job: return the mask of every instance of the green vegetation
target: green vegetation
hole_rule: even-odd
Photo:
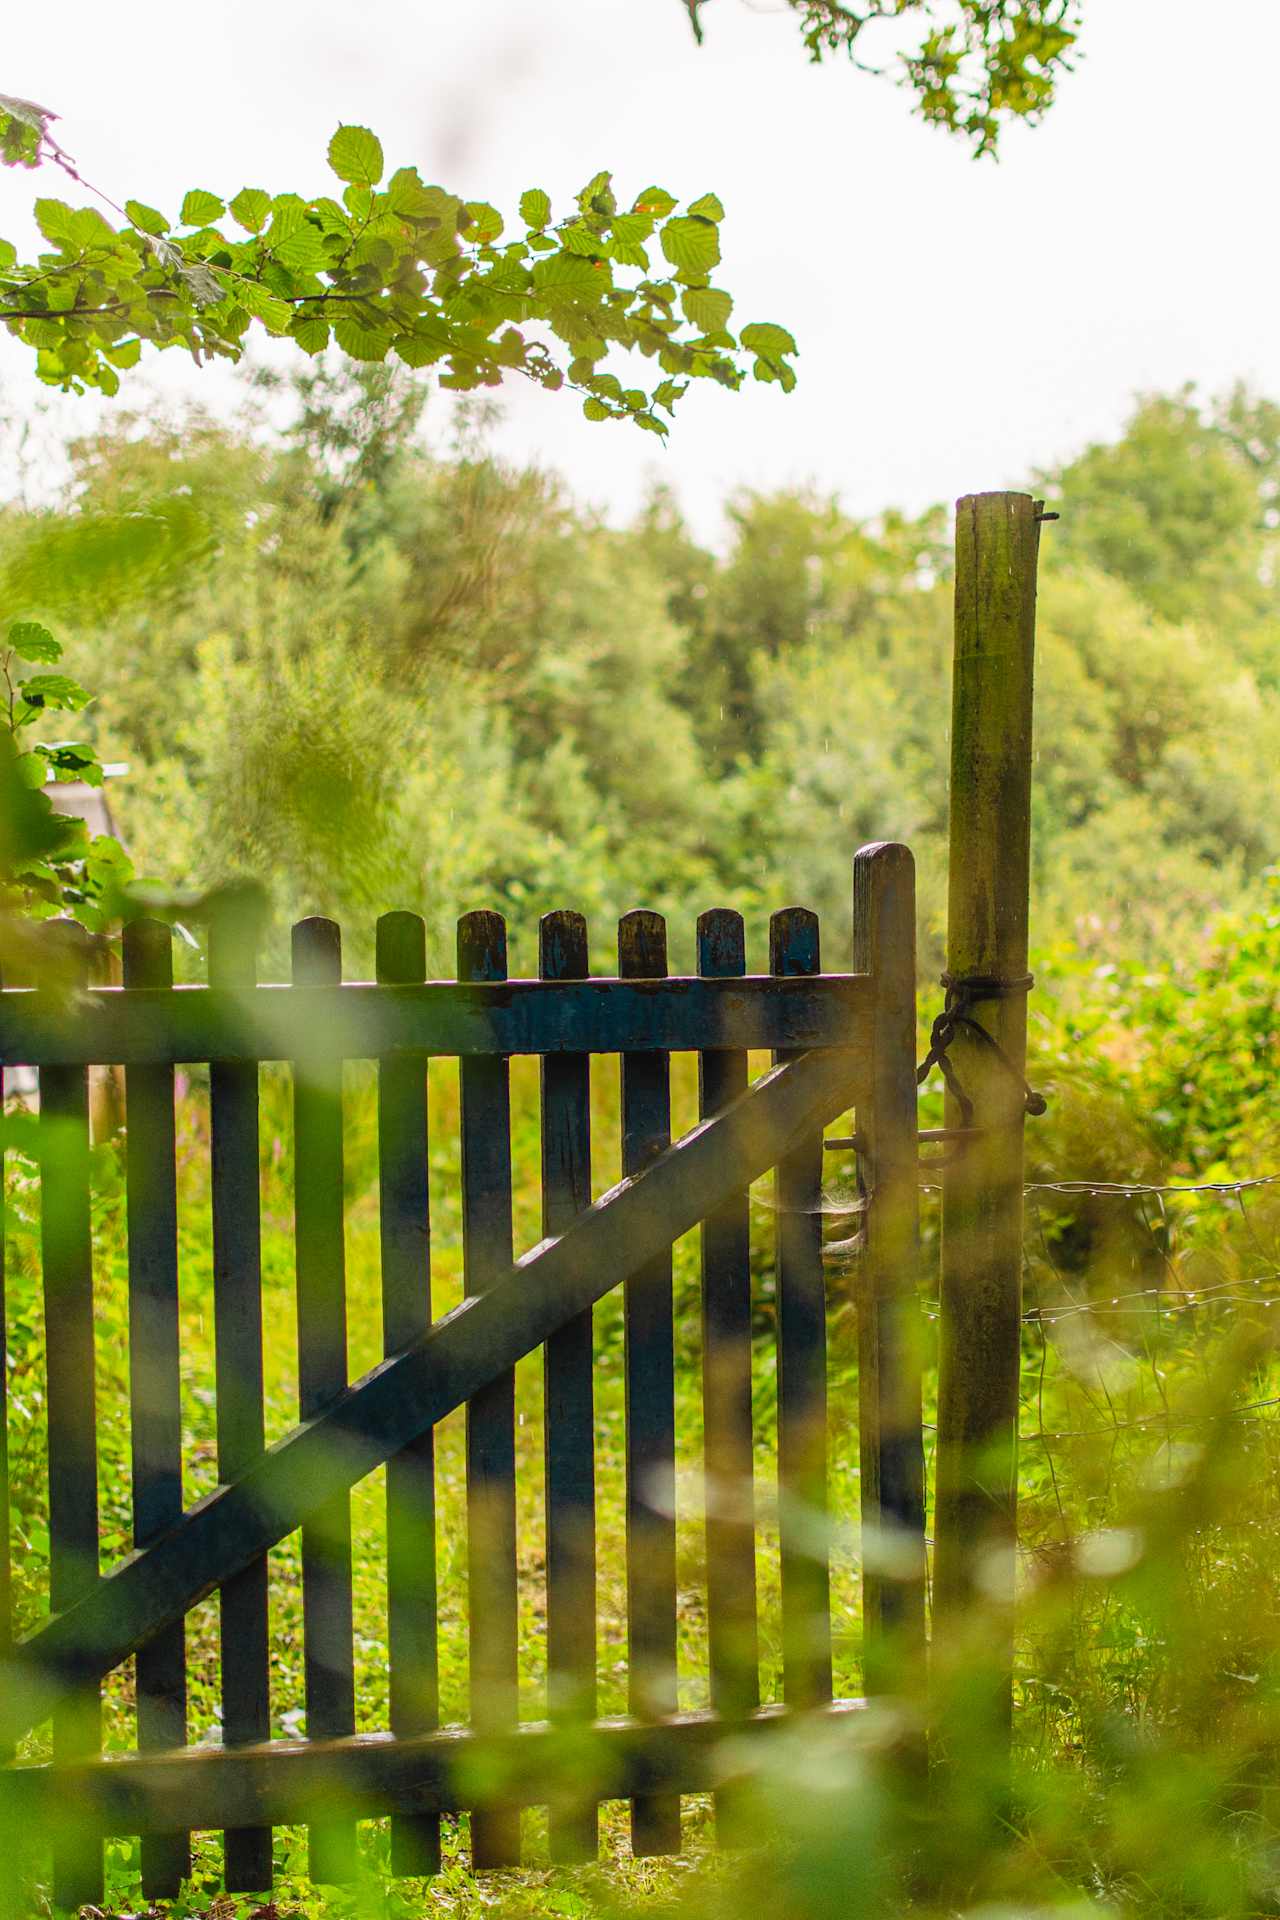
[[[729,1915],[766,1894],[785,1917],[1010,1909],[1216,1917],[1274,1911],[1279,1657],[1273,1299],[1280,1299],[1280,1187],[1179,1196],[1106,1192],[1106,1183],[1236,1182],[1280,1168],[1280,929],[1271,787],[1279,742],[1274,407],[1241,392],[1209,407],[1189,393],[1141,402],[1122,438],[1038,479],[1065,515],[1044,537],[1040,619],[1032,1073],[1051,1105],[1030,1127],[1016,1769],[993,1837],[982,1752],[960,1756],[926,1815],[892,1763],[901,1722],[871,1714],[855,1746],[784,1748],[759,1789],[785,1844],[745,1866],[711,1857],[708,1809],[689,1810],[692,1864],[630,1862],[615,1812],[601,1870],[532,1870],[481,1884],[455,1862],[431,1889],[384,1881],[384,1835],[367,1836],[368,1884],[340,1897],[306,1887],[299,1838],[281,1834],[281,1912],[578,1914],[641,1906]],[[797,897],[821,908],[829,965],[845,964],[850,851],[877,833],[910,840],[922,866],[922,1010],[933,1011],[943,894],[950,562],[945,514],[854,522],[834,502],[800,493],[735,497],[721,552],[698,545],[664,490],[621,530],[585,514],[551,475],[506,466],[486,448],[484,411],[463,414],[452,444],[438,445],[419,390],[385,368],[346,372],[322,362],[291,385],[292,425],[276,436],[236,424],[127,417],[75,446],[67,502],[0,515],[0,568],[11,618],[57,625],[68,670],[100,693],[75,716],[87,753],[131,766],[111,794],[133,862],[170,903],[246,877],[266,884],[275,910],[267,972],[283,978],[288,922],[313,910],[343,919],[348,974],[368,976],[375,914],[395,904],[425,913],[438,971],[449,972],[454,914],[487,903],[510,916],[514,971],[532,971],[537,914],[570,903],[589,913],[595,966],[609,969],[612,919],[639,899],[670,914],[675,965],[689,964],[695,912],[719,900],[744,907],[757,966],[767,911]],[[15,1565],[21,1621],[39,1617],[45,1586],[40,1285],[29,1119],[12,1116],[7,1219]],[[213,1477],[206,1086],[196,1074],[180,1105],[181,1239],[188,1498]],[[106,1550],[125,1546],[129,1516],[121,1150],[94,1150]],[[262,1141],[270,1431],[284,1430],[296,1407],[288,1083],[266,1073]],[[597,1315],[603,1710],[622,1706],[621,1353],[617,1301]],[[368,1073],[350,1073],[346,1178],[353,1369],[379,1347],[375,1111]],[[542,1711],[540,1384],[533,1365],[521,1371],[519,1448],[524,1712]],[[442,1670],[447,1714],[466,1714],[461,1425],[441,1430]],[[858,1262],[831,1221],[834,1510],[856,1511],[854,1298]],[[359,1695],[363,1726],[384,1713],[380,1475],[357,1496]],[[438,1309],[460,1289],[455,1072],[432,1068],[434,1274]],[[692,1476],[680,1493],[681,1701],[705,1699],[705,1596],[699,1492]],[[758,1465],[766,1510],[773,1469],[771,1217],[767,1183],[756,1207]],[[697,1247],[677,1249],[680,1467],[699,1463]],[[276,1727],[301,1724],[297,1552],[273,1555]],[[517,1243],[537,1238],[536,1072],[514,1070]],[[836,1550],[837,1688],[860,1688],[856,1545]],[[216,1615],[191,1616],[193,1738],[217,1727]],[[767,1517],[761,1534],[765,1693],[777,1691],[776,1547]],[[615,1176],[616,1084],[596,1075],[597,1189]],[[80,526],[107,530],[81,571],[35,564]],[[149,527],[149,569],[113,566],[110,529]],[[113,1845],[109,1890],[121,1913],[136,1901],[136,1849]],[[130,1742],[129,1670],[109,1688],[109,1740]],[[205,1842],[187,1911],[210,1910],[218,1850]],[[853,1198],[853,1165],[832,1155],[831,1204]],[[676,1125],[694,1115],[693,1075],[678,1062]]]

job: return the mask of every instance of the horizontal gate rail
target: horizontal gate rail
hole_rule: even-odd
[[[425,981],[424,922],[401,913],[379,921],[376,983],[342,983],[338,926],[314,919],[294,928],[294,985],[258,986],[257,930],[233,916],[212,926],[209,986],[172,987],[170,929],[144,921],[127,930],[124,988],[41,988],[0,990],[0,1067],[38,1066],[51,1615],[19,1641],[11,1635],[8,1538],[0,1539],[0,1815],[51,1845],[55,1906],[102,1905],[104,1837],[140,1834],[143,1897],[179,1894],[194,1832],[222,1830],[227,1891],[269,1891],[275,1827],[309,1828],[311,1877],[342,1884],[358,1873],[357,1820],[390,1816],[393,1874],[438,1871],[441,1814],[467,1813],[474,1867],[518,1865],[521,1807],[546,1806],[554,1860],[594,1858],[602,1801],[630,1800],[633,1853],[679,1851],[683,1794],[712,1793],[722,1839],[751,1838],[741,1785],[758,1763],[755,1740],[811,1719],[846,1724],[862,1702],[832,1701],[831,1485],[823,1133],[854,1110],[862,1252],[857,1279],[860,1503],[866,1538],[887,1527],[916,1545],[901,1577],[863,1565],[863,1672],[868,1692],[917,1685],[924,1632],[923,1458],[919,1392],[912,858],[904,847],[876,845],[856,860],[854,972],[822,974],[816,915],[794,907],[772,915],[768,975],[748,975],[742,918],[721,908],[699,920],[696,977],[668,977],[666,921],[639,909],[620,922],[616,978],[589,977],[586,921],[564,912],[543,921],[539,980],[508,979],[502,916],[475,912],[459,922],[458,981]],[[133,1552],[102,1569],[96,1480],[126,1403],[118,1367],[99,1368],[110,1319],[96,1321],[89,1075],[124,1067]],[[683,1390],[672,1249],[699,1228],[710,1709],[677,1712],[682,1593],[675,1472]],[[200,1139],[202,1093],[183,1108],[179,1067],[206,1065],[218,1487],[184,1510],[179,1297],[187,1138]],[[626,1546],[627,1717],[599,1719],[595,1456],[600,1415],[597,1302],[620,1290]],[[375,1061],[382,1361],[348,1385],[344,1061]],[[468,1727],[441,1727],[435,1427],[465,1407]],[[259,1063],[284,1062],[290,1083],[296,1350],[279,1356],[265,1345]],[[544,1355],[546,1721],[521,1722],[529,1561],[516,1526],[528,1450],[517,1442],[516,1362]],[[384,1543],[351,1530],[350,1490],[386,1465],[386,1733],[359,1734],[355,1564]],[[458,1059],[463,1302],[432,1320],[432,1180],[449,1155],[428,1148],[428,1061]],[[515,1259],[513,1163],[511,1055],[539,1056],[543,1240]],[[300,1532],[305,1739],[271,1739],[273,1694],[296,1673],[271,1634],[271,1550]],[[775,1344],[779,1594],[757,1585],[759,1442],[770,1434],[755,1401],[757,1347],[771,1319]],[[220,1591],[221,1746],[186,1746],[186,1653],[206,1632],[185,1616]],[[591,1200],[593,1062],[618,1062],[621,1181]],[[267,1359],[297,1364],[298,1425],[266,1447]],[[762,1297],[751,1184],[775,1170],[774,1282]],[[137,1750],[107,1754],[122,1698],[101,1682],[136,1655]],[[671,1142],[672,1054],[697,1056],[699,1123]],[[780,1651],[782,1703],[759,1706],[765,1632]],[[33,1761],[25,1741],[51,1717],[52,1761]]]
[[[795,1142],[836,1119],[859,1095],[857,1060],[850,1052],[830,1049],[772,1070],[720,1114],[699,1124],[639,1172],[603,1195],[557,1238],[541,1242],[488,1291],[464,1301],[396,1357],[383,1362],[265,1453],[234,1485],[220,1487],[188,1510],[181,1522],[98,1581],[86,1596],[15,1646],[2,1676],[0,1745],[31,1730],[69,1687],[100,1677],[299,1525],[333,1496],[349,1488],[544,1342],[567,1318],[586,1309],[701,1221],[705,1213],[771,1168]]]
[[[776,977],[549,980],[403,985],[358,983],[242,988],[96,989],[66,1000],[29,988],[0,992],[0,1065],[131,1065],[282,1060],[300,1062],[367,1058],[621,1052],[857,1048],[875,995],[870,976],[838,974],[805,978]]]
[[[282,1740],[244,1748],[190,1748],[164,1754],[112,1757],[63,1770],[21,1765],[3,1775],[11,1811],[24,1822],[55,1830],[71,1805],[75,1821],[102,1835],[164,1832],[176,1825],[207,1831],[228,1820],[249,1828],[298,1823],[319,1815],[362,1818],[393,1812],[424,1814],[579,1802],[585,1786],[598,1799],[707,1792],[723,1782],[723,1743],[728,1735],[785,1733],[799,1718],[794,1709],[773,1704],[755,1711],[744,1721],[704,1710],[647,1722],[628,1716],[602,1719],[570,1730],[534,1721],[499,1736],[452,1728],[412,1737],[368,1733],[338,1740]],[[865,1701],[828,1703],[813,1718],[851,1728]],[[742,1766],[740,1738],[734,1762]]]

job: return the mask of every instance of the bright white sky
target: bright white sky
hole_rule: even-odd
[[[728,208],[720,282],[738,297],[737,318],[780,319],[798,335],[800,387],[787,399],[774,387],[690,394],[666,449],[630,428],[585,423],[571,398],[509,387],[499,442],[506,452],[560,468],[580,497],[624,516],[655,469],[675,484],[700,531],[712,536],[728,489],[812,480],[859,513],[1023,482],[1030,467],[1118,429],[1134,391],[1195,381],[1212,392],[1242,377],[1280,396],[1280,271],[1267,210],[1275,170],[1280,7],[1268,0],[1085,0],[1084,59],[1041,128],[1008,132],[1000,164],[972,162],[962,145],[922,126],[897,91],[840,64],[810,68],[781,0],[716,0],[706,11],[707,45],[694,48],[680,0],[228,0],[206,9],[139,0],[105,13],[100,0],[65,0],[60,9],[6,8],[0,87],[58,109],[63,142],[96,184],[174,212],[186,186],[322,191],[326,140],[340,119],[373,125],[392,165],[416,163],[427,177],[512,212],[521,188],[541,184],[559,201],[605,165],[628,195],[655,178],[683,198],[714,187]],[[6,171],[0,183],[0,233],[26,243],[33,178]],[[37,401],[24,354],[0,342],[0,408],[12,415]],[[155,386],[221,400],[216,379],[166,355]],[[86,425],[93,403],[75,400],[54,411],[70,427]],[[40,189],[62,195],[65,182],[52,172]]]

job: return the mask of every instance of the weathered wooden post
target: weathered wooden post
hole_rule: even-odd
[[[1016,1520],[1016,1452],[1020,1347],[1023,1152],[1034,632],[1040,503],[1020,492],[962,497],[957,506],[947,965],[949,1004],[997,1042],[993,1049],[963,1023],[955,1031],[949,1057],[972,1112],[949,1090],[946,1125],[977,1130],[952,1153],[942,1178],[942,1268],[933,1612],[937,1666],[945,1687],[949,1656],[980,1665],[985,1680],[970,1670],[964,1688],[971,1734],[1003,1746],[1010,1713]]]

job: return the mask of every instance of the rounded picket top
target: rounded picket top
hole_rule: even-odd
[[[539,925],[539,975],[545,979],[585,979],[589,974],[587,922],[584,915],[573,909],[556,909],[542,916]]]
[[[501,980],[507,978],[507,932],[504,917],[492,909],[477,909],[462,915],[457,922],[457,967],[459,980]]]
[[[790,906],[774,912],[770,920],[770,971],[775,974],[805,974],[820,972],[820,940],[818,915],[804,906]]]
[[[703,912],[697,920],[697,965],[699,974],[707,977],[742,976],[746,973],[745,929],[742,915],[734,909],[714,908]]]
[[[292,966],[294,985],[326,985],[341,981],[341,930],[336,922],[322,916],[310,916],[294,924],[291,933]]]
[[[623,915],[618,924],[618,955],[620,976],[648,978],[665,977],[667,972],[667,930],[664,916],[652,910],[636,908]]]
[[[392,910],[380,916],[376,925],[375,948],[375,968],[378,981],[387,984],[412,984],[422,982],[426,974],[426,934],[425,921],[421,915],[407,910]]]

